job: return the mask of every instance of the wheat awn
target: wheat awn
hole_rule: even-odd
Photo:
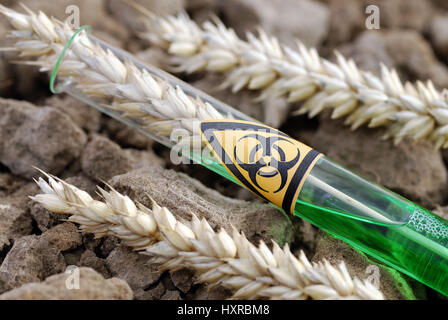
[[[201,71],[226,73],[226,80],[222,87],[231,87],[233,94],[245,88],[252,90],[261,90],[260,100],[285,96],[290,103],[303,102],[296,114],[307,114],[311,118],[328,109],[332,109],[332,119],[346,117],[345,124],[351,126],[352,131],[367,123],[370,128],[383,126],[387,128],[384,139],[393,138],[396,145],[405,137],[429,141],[436,149],[448,147],[448,112],[447,91],[439,92],[430,80],[425,83],[418,81],[414,84],[407,82],[403,84],[396,71],[381,64],[381,78],[369,72],[359,70],[352,58],[348,60],[336,51],[337,62],[334,63],[320,57],[316,49],[308,49],[299,41],[297,50],[281,44],[275,37],[270,37],[260,28],[258,37],[252,33],[247,33],[247,41],[240,40],[232,28],[227,28],[217,17],[213,22],[207,21],[200,27],[183,12],[177,16],[159,17],[137,6],[147,17],[145,21],[146,29],[140,36],[174,56],[173,61],[178,71],[190,73]]]

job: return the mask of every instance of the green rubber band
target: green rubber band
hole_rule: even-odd
[[[68,48],[69,48],[74,40],[82,31],[87,30],[88,34],[92,32],[92,28],[88,25],[84,25],[79,28],[71,37],[67,42],[58,58],[58,59],[52,72],[50,80],[50,90],[53,94],[57,94],[61,93],[59,92],[54,88],[54,84],[62,61]]]

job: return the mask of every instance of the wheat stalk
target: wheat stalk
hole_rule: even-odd
[[[201,141],[200,135],[194,131],[196,121],[212,119],[219,119],[224,117],[213,106],[197,97],[188,96],[179,86],[172,86],[167,81],[152,75],[144,69],[139,69],[130,61],[121,61],[111,50],[105,49],[91,41],[86,32],[82,31],[74,40],[71,46],[66,52],[59,69],[58,77],[64,80],[69,80],[77,84],[77,89],[90,98],[106,100],[104,104],[107,108],[121,112],[122,116],[137,119],[140,125],[160,136],[169,136],[180,128],[188,130],[190,134],[186,141],[178,144],[191,143],[191,140]],[[14,40],[14,46],[2,50],[19,52],[22,59],[30,58],[34,60],[20,62],[40,67],[41,72],[52,71],[64,47],[75,32],[66,24],[54,19],[50,19],[42,12],[35,14],[23,5],[26,15],[0,5],[0,12],[8,18],[15,30],[11,31],[8,36]]]
[[[370,299],[383,299],[382,293],[366,280],[352,279],[343,262],[336,267],[325,261],[311,264],[302,251],[297,259],[290,251],[287,244],[282,250],[274,241],[272,251],[262,240],[258,247],[248,241],[244,234],[240,233],[234,228],[231,236],[223,228],[218,232],[214,231],[205,219],[201,220],[192,213],[192,221],[180,221],[166,208],[162,208],[154,202],[152,209],[132,201],[129,197],[122,195],[112,188],[107,192],[98,186],[99,193],[104,201],[94,200],[90,195],[58,178],[42,172],[47,177],[48,182],[41,178],[36,182],[43,193],[30,198],[42,205],[48,210],[56,213],[71,215],[67,220],[79,224],[82,231],[94,233],[98,237],[112,235],[122,240],[125,244],[152,257],[150,262],[160,264],[160,270],[176,270],[186,267],[194,268],[198,276],[197,281],[201,283],[207,283],[211,286],[223,285],[234,292],[234,299]]]
[[[234,94],[244,88],[252,90],[261,90],[260,101],[268,98],[285,96],[290,103],[303,102],[296,114],[307,114],[312,118],[325,110],[332,108],[332,119],[346,117],[345,124],[351,126],[352,131],[367,123],[370,128],[383,126],[387,128],[384,139],[393,138],[396,145],[405,137],[411,137],[416,140],[425,140],[434,144],[435,148],[448,148],[448,112],[447,91],[438,92],[430,80],[425,84],[419,81],[414,84],[407,82],[403,84],[395,70],[390,70],[382,64],[380,78],[369,72],[360,71],[352,59],[348,60],[336,51],[337,64],[320,57],[316,49],[308,49],[299,41],[297,51],[279,43],[275,37],[270,37],[260,28],[258,37],[251,33],[247,33],[247,41],[240,40],[233,30],[225,27],[223,23],[217,19],[205,22],[201,28],[183,12],[177,16],[159,17],[138,7],[148,18],[144,20],[146,25],[146,30],[141,36],[175,56],[174,63],[179,71],[190,73],[201,71],[226,73],[226,80],[222,87],[231,87]]]

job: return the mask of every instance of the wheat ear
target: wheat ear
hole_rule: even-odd
[[[108,192],[98,187],[99,193],[104,201],[94,200],[90,195],[58,178],[44,173],[49,182],[41,178],[36,182],[43,193],[30,198],[42,205],[48,210],[57,213],[70,215],[68,220],[79,224],[82,231],[94,233],[98,237],[109,235],[117,237],[129,246],[151,256],[151,261],[160,265],[160,270],[177,270],[187,266],[196,270],[198,277],[197,281],[212,286],[222,285],[232,290],[234,299],[359,299],[383,299],[382,293],[366,280],[352,279],[343,262],[336,267],[325,261],[311,264],[302,251],[297,259],[290,251],[287,244],[282,250],[274,241],[272,251],[261,241],[258,247],[249,242],[245,236],[234,228],[231,236],[223,228],[218,232],[214,231],[205,219],[201,220],[193,214],[191,221],[180,222],[169,210],[154,203],[151,209],[132,201],[129,197],[122,195],[112,188]]]
[[[448,148],[448,114],[447,91],[438,92],[430,80],[425,84],[419,81],[414,84],[407,82],[403,84],[396,71],[381,65],[381,77],[359,70],[352,59],[348,60],[336,51],[337,64],[320,57],[316,49],[308,49],[299,41],[297,50],[280,44],[276,38],[270,37],[260,28],[258,37],[251,33],[247,33],[247,41],[240,40],[234,31],[217,19],[205,22],[201,28],[184,13],[177,16],[159,17],[142,10],[147,15],[146,30],[141,36],[175,56],[174,62],[178,70],[189,73],[200,71],[208,71],[225,73],[227,77],[223,87],[231,87],[234,93],[244,88],[252,90],[261,90],[260,100],[275,97],[285,96],[290,103],[303,102],[296,114],[307,114],[313,117],[325,110],[332,108],[332,119],[346,117],[345,124],[351,126],[352,131],[367,123],[370,128],[382,126],[387,128],[384,139],[393,138],[396,145],[405,137],[411,137],[416,140],[426,140],[434,144],[435,148]]]
[[[189,131],[192,137],[187,137],[190,141],[195,139],[200,140],[200,136],[194,132],[195,122],[210,119],[219,119],[224,117],[211,105],[196,97],[189,96],[178,86],[174,87],[166,81],[138,68],[130,61],[122,61],[110,50],[106,50],[91,41],[86,32],[82,31],[74,40],[71,46],[66,52],[59,69],[58,77],[64,80],[68,79],[77,84],[77,89],[89,97],[96,99],[100,98],[106,101],[105,106],[113,110],[121,112],[123,117],[129,117],[137,119],[142,126],[154,131],[160,136],[170,136],[174,130],[181,128]],[[44,72],[52,71],[64,47],[75,32],[66,24],[54,19],[50,19],[42,12],[35,14],[24,6],[27,13],[23,14],[0,5],[0,12],[6,16],[15,29],[8,34],[14,41],[14,45],[6,50],[19,52],[22,58],[33,58],[33,60],[21,62],[37,66]]]

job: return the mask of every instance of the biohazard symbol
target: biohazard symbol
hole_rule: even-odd
[[[237,163],[240,167],[248,172],[251,182],[257,187],[266,192],[269,191],[260,186],[257,180],[257,175],[266,178],[273,178],[280,174],[281,179],[280,186],[273,192],[276,193],[283,189],[287,181],[288,175],[288,170],[295,166],[295,164],[300,160],[300,150],[294,146],[291,142],[284,138],[275,137],[273,136],[267,137],[260,134],[248,134],[237,140],[237,144],[234,148],[234,156]],[[246,142],[247,140],[253,138],[256,142],[249,151],[249,161],[242,161],[238,156],[238,149],[241,149],[245,152],[247,144],[243,144],[243,149],[240,142]],[[293,149],[290,151],[297,151],[295,157],[291,160],[287,161],[285,152],[277,142],[284,142],[291,144]],[[273,155],[277,152],[277,156]],[[256,154],[260,154],[258,158]]]
[[[293,212],[296,200],[307,176],[321,154],[309,147],[295,140],[283,133],[270,127],[251,122],[231,120],[213,120],[201,122],[200,127],[203,138],[212,150],[215,155],[234,178],[244,186],[257,195],[281,207],[288,212]]]

